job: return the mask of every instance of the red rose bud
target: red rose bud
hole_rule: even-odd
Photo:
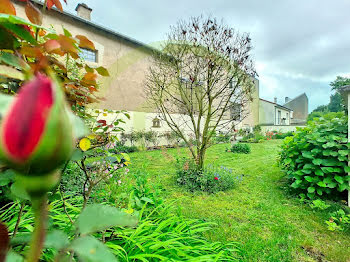
[[[64,99],[64,95],[55,82],[46,76],[39,74],[31,81],[22,86],[20,91],[7,110],[0,127],[0,156],[11,165],[11,167],[23,173],[31,175],[40,175],[48,173],[56,169],[70,157],[74,146],[72,126],[68,113],[68,109]]]
[[[218,177],[214,177],[215,180],[219,180],[219,178]]]

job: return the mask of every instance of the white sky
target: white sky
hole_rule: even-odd
[[[331,92],[328,84],[339,75],[348,75],[350,71],[350,18],[349,14],[350,6],[350,1],[346,0],[206,0],[179,0],[175,1],[163,0],[130,0],[126,1],[108,0],[67,0],[68,4],[65,9],[72,13],[79,2],[83,2],[93,9],[92,16],[92,21],[148,44],[163,40],[171,25],[175,24],[178,20],[202,14],[212,15],[219,19],[223,18],[225,23],[243,32],[249,32],[253,41],[254,46],[253,55],[255,59],[260,82],[260,96],[271,101],[275,95],[278,100],[282,104],[285,96],[294,97],[304,92],[309,96],[310,111],[319,105],[328,103]]]

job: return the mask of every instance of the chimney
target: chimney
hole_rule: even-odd
[[[289,97],[285,97],[285,103],[287,103],[291,100],[290,99]]]
[[[76,8],[75,11],[77,11],[77,15],[82,18],[86,20],[91,20],[91,15],[92,9],[89,7],[84,3],[79,3]]]
[[[277,104],[277,97],[274,97],[274,103]]]

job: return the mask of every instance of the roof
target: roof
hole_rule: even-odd
[[[289,100],[288,102],[284,103],[284,105],[288,104],[290,102],[299,98],[303,96],[304,96],[308,97],[307,96],[305,92],[301,94],[294,98]]]
[[[66,11],[61,12],[61,11],[54,7],[49,11],[52,11],[71,18],[79,22],[112,35],[125,41],[144,48],[150,51],[155,52],[161,52],[155,48],[144,43],[115,31],[106,27],[97,24],[91,21],[82,18],[76,15]],[[43,2],[42,2],[38,0],[31,0],[34,2],[39,5],[43,6]],[[19,4],[23,4],[25,3],[20,0],[14,0]],[[86,7],[86,4],[78,4],[77,9],[79,5]]]
[[[289,108],[284,106],[270,101],[260,98],[259,99],[265,102],[270,103],[276,106],[277,107],[284,109],[288,111],[294,111]]]

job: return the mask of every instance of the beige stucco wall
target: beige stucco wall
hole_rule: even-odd
[[[275,113],[275,108],[274,104],[261,100],[259,102],[259,124],[262,125],[274,125]]]
[[[242,121],[242,122],[237,125],[239,128],[246,127],[253,127],[259,124],[259,80],[254,78],[252,80],[254,83],[254,89],[252,95],[252,101],[247,104],[246,107],[248,114]]]
[[[146,72],[150,64],[150,50],[141,46],[130,42],[118,37],[78,20],[53,10],[50,10],[44,15],[43,26],[48,28],[51,26],[59,33],[63,33],[63,27],[72,33],[73,36],[78,35],[84,35],[95,44],[98,55],[98,63],[87,63],[93,66],[105,66],[110,72],[111,78],[99,78],[101,85],[101,91],[100,95],[106,99],[99,104],[93,104],[92,107],[96,108],[122,110],[144,111],[143,107],[145,103],[144,95],[142,95]],[[23,4],[16,4],[17,15],[21,17],[26,18]]]

